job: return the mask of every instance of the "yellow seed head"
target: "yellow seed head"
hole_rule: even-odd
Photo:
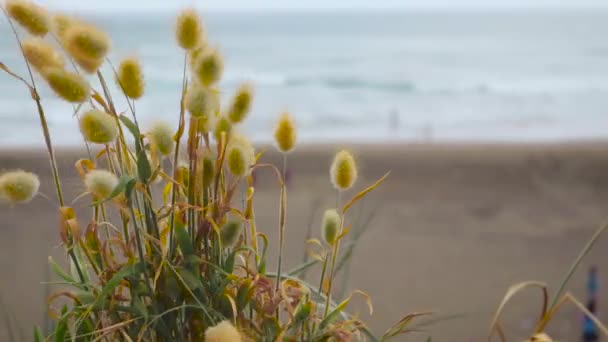
[[[324,240],[331,246],[335,244],[341,224],[341,217],[335,209],[327,209],[324,214],[322,224],[322,235]]]
[[[226,150],[226,160],[229,172],[238,177],[242,177],[246,175],[250,168],[255,162],[255,154],[254,149],[249,140],[245,136],[236,134],[231,137]]]
[[[53,17],[53,32],[61,39],[63,39],[68,28],[72,26],[76,21],[72,18],[66,15],[62,14],[55,14]]]
[[[223,72],[223,60],[219,53],[216,49],[210,48],[206,48],[200,55],[195,63],[194,72],[201,84],[208,86],[220,80]]]
[[[97,110],[90,110],[82,115],[80,119],[80,129],[85,139],[86,140],[93,143],[104,144],[114,141],[118,133],[118,128],[115,119],[110,114]]]
[[[25,57],[30,65],[39,72],[50,67],[63,68],[64,62],[60,55],[56,52],[54,48],[43,40],[39,38],[31,38],[22,42],[23,52]]]
[[[216,116],[212,114],[213,115],[204,115],[196,118],[196,123],[198,132],[203,133],[207,133],[212,130],[215,126],[216,122]]]
[[[30,201],[37,194],[40,183],[38,176],[32,173],[19,170],[17,171],[10,171],[0,175],[0,199],[13,203],[25,203]]]
[[[195,48],[203,38],[203,27],[201,19],[194,9],[186,9],[179,14],[177,18],[176,31],[176,38],[180,46],[185,49],[188,50]]]
[[[225,132],[227,141],[230,140],[230,137],[232,129],[232,125],[229,119],[222,115],[217,120],[215,124],[214,133],[213,131],[216,142],[220,143],[219,142],[221,138],[221,132]]]
[[[274,136],[278,149],[282,152],[288,152],[292,151],[295,147],[296,140],[297,136],[296,131],[296,126],[294,121],[292,117],[289,113],[285,112],[280,117],[278,121],[274,132]]]
[[[95,196],[99,199],[107,199],[114,189],[118,184],[118,178],[112,173],[108,171],[104,170],[93,170],[86,174],[84,181],[87,191]]]
[[[341,150],[336,154],[332,164],[330,170],[331,181],[334,187],[339,190],[346,190],[350,188],[355,182],[357,178],[357,169],[355,161],[353,155],[349,152],[345,150]]]
[[[203,187],[206,188],[210,186],[214,177],[215,169],[215,164],[213,160],[209,158],[204,158],[202,162],[203,168],[202,175],[203,173]]]
[[[47,11],[43,8],[37,5],[32,2],[20,0],[6,0],[6,10],[11,18],[12,18],[30,33],[37,36],[44,36],[49,31],[50,25],[50,20]]]
[[[202,86],[197,84],[192,84],[189,88],[186,94],[185,101],[185,106],[192,116],[199,117],[208,116],[214,113],[215,101],[214,96],[210,90]]]
[[[553,342],[553,340],[550,336],[543,332],[539,333],[538,333],[533,336],[528,340],[525,342]]]
[[[91,70],[95,65],[95,71],[103,61],[110,48],[110,41],[108,35],[104,32],[93,26],[81,23],[73,22],[64,33],[63,42],[66,49],[81,67],[87,71],[92,72]]]
[[[189,51],[188,55],[189,65],[192,71],[193,70],[194,70],[196,66],[198,59],[201,55],[207,48],[206,41],[202,41],[198,43],[196,47]]]
[[[168,155],[172,153],[175,145],[174,134],[173,130],[170,124],[166,122],[157,122],[150,128],[149,135],[152,146],[155,149],[162,155]]]
[[[118,66],[116,82],[123,90],[128,97],[132,99],[138,99],[143,95],[144,89],[144,78],[141,65],[137,59],[133,58],[126,58]]]
[[[213,327],[209,328],[205,331],[205,342],[242,342],[242,337],[238,330],[228,321],[222,321],[217,325]]]
[[[53,91],[60,97],[69,102],[76,103],[81,103],[89,99],[90,89],[88,82],[81,76],[75,73],[69,72],[60,68],[44,68],[43,76]]]
[[[73,60],[79,65],[81,69],[90,74],[95,74],[103,62],[103,59],[95,60],[82,58],[80,57],[73,56]]]
[[[247,115],[250,110],[253,94],[253,90],[251,86],[247,84],[244,84],[239,87],[232,101],[228,111],[228,117],[233,123],[237,123],[241,122],[245,119]]]
[[[222,242],[222,246],[225,248],[235,247],[234,246],[237,242],[242,230],[242,221],[233,219],[226,222],[220,231],[220,235]]]

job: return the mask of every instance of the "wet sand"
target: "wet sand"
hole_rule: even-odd
[[[458,318],[423,327],[437,341],[482,341],[486,339],[490,318],[509,285],[525,280],[545,281],[553,291],[579,251],[596,229],[608,216],[608,142],[590,142],[573,144],[471,145],[380,145],[354,146],[361,167],[357,190],[388,171],[392,172],[388,180],[352,211],[348,219],[356,228],[363,222],[369,222],[354,251],[347,288],[364,290],[373,298],[374,314],[369,318],[363,309],[362,300],[355,300],[352,310],[359,310],[374,331],[381,332],[407,312],[434,311],[438,319],[458,314]],[[66,259],[59,244],[53,186],[44,150],[0,150],[0,170],[21,168],[41,174],[42,190],[52,201],[39,197],[27,205],[0,208],[0,307],[10,315],[28,338],[33,324],[43,324],[45,289],[40,283],[48,279],[47,255],[59,260]],[[331,157],[337,146],[311,145],[299,149],[289,156],[291,178],[288,192],[287,269],[301,263],[308,226],[312,224],[313,237],[318,237],[319,220],[323,210],[335,204],[335,194],[329,183],[328,168]],[[541,296],[533,291],[516,298],[506,312],[503,326],[510,340],[518,341],[529,331],[540,310]],[[279,190],[270,173],[263,172],[256,192],[258,227],[268,235],[276,249]],[[608,236],[603,236],[570,282],[568,289],[584,301],[586,268],[591,264],[599,265],[601,286],[607,283],[608,261]],[[580,333],[581,315],[568,304],[547,330],[559,341],[576,341]],[[83,190],[73,166],[82,153],[63,149],[58,151],[59,168],[68,199],[73,199]],[[600,318],[607,320],[608,307],[604,287],[600,287]],[[425,341],[425,332],[394,339],[398,341]],[[279,164],[278,155],[270,153],[264,159]],[[319,269],[312,269],[307,279],[314,282]],[[5,324],[0,324],[0,340],[6,340]],[[86,217],[87,209],[80,208],[81,217]]]

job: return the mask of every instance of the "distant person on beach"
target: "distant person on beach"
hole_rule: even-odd
[[[589,298],[595,299],[597,296],[598,287],[597,270],[596,266],[591,266],[589,270],[587,282],[587,289]]]
[[[583,319],[583,335],[582,342],[590,342],[599,341],[599,336],[596,325],[591,318],[586,314]],[[586,308],[595,316],[596,312],[595,300],[592,299],[588,301]]]
[[[388,126],[389,131],[395,135],[396,135],[399,130],[399,113],[397,109],[393,108],[389,113],[389,128]]]
[[[586,284],[588,295],[588,301],[586,306],[590,313],[596,315],[597,306],[596,306],[598,289],[599,287],[597,276],[597,268],[593,265],[589,270]],[[584,315],[583,322],[583,331],[582,342],[588,342],[599,341],[599,336],[596,325],[593,321],[588,315]]]

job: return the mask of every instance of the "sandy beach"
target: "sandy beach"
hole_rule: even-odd
[[[434,341],[482,341],[486,339],[491,316],[509,285],[525,280],[545,281],[553,291],[593,231],[608,217],[608,142],[590,142],[571,144],[536,144],[486,145],[482,144],[378,145],[354,146],[361,169],[356,188],[361,189],[390,170],[390,178],[351,212],[349,219],[355,226],[368,220],[369,226],[355,248],[347,288],[366,291],[373,298],[374,314],[369,318],[359,299],[351,310],[359,311],[374,331],[381,332],[408,312],[433,311],[437,318],[458,317],[421,328],[424,332],[404,336],[395,341],[423,341],[430,332]],[[20,168],[36,172],[41,176],[41,190],[51,201],[40,196],[28,205],[0,207],[0,316],[9,313],[16,325],[29,337],[32,324],[44,324],[45,287],[40,283],[49,279],[47,255],[64,262],[65,256],[59,244],[53,186],[44,150],[0,150],[0,170]],[[291,178],[288,192],[287,269],[302,262],[308,226],[312,224],[313,237],[318,237],[320,216],[325,208],[334,205],[336,199],[328,178],[329,159],[339,146],[311,145],[299,149],[289,156]],[[540,309],[541,293],[531,292],[516,298],[506,311],[503,326],[510,340],[519,341],[529,332]],[[278,188],[269,171],[260,174],[256,193],[258,225],[270,238],[276,249]],[[570,282],[568,289],[584,301],[586,268],[598,263],[601,285],[607,283],[608,236],[603,236]],[[575,341],[580,334],[581,316],[572,305],[567,305],[547,331],[560,341]],[[57,151],[59,168],[68,199],[75,199],[83,188],[72,165],[84,153],[64,149]],[[608,316],[605,287],[600,287],[599,317],[606,320]],[[81,221],[86,222],[89,214],[85,200],[75,203]],[[279,157],[270,151],[263,159],[278,164]],[[0,322],[0,340],[7,340],[6,326]],[[316,282],[313,274],[320,269],[312,269],[307,279]]]

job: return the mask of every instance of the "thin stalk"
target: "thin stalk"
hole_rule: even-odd
[[[331,300],[331,293],[333,285],[335,274],[335,267],[337,256],[339,252],[340,244],[341,239],[339,239],[335,242],[332,254],[331,266],[330,268],[328,289],[326,295],[326,305],[324,311],[324,317],[327,317],[329,311],[329,307]],[[342,235],[344,224],[344,218],[343,214],[340,214],[341,222],[339,231],[338,236]],[[339,208],[340,204],[341,193],[338,189],[337,198],[337,203],[336,208]]]
[[[184,115],[185,117],[184,98],[187,84],[186,71],[188,52],[186,51],[183,64],[183,71],[182,90],[180,104],[180,113],[178,130],[176,134],[176,143],[173,160],[173,180],[177,179],[178,166],[180,143],[184,128],[185,122]],[[170,221],[169,244],[169,251],[168,255],[170,260],[172,258],[175,252],[176,243],[174,238],[175,212],[175,207],[177,196],[177,185],[172,183],[171,194],[171,212]]]
[[[108,103],[109,108],[113,115],[117,125],[119,132],[119,138],[116,142],[116,152],[119,163],[122,168],[122,154],[121,145],[127,146],[122,127],[119,120],[118,113],[117,113],[109,90],[105,81],[105,79],[100,71],[97,71],[97,75],[103,90],[104,94]],[[112,158],[109,154],[109,148],[108,150],[108,159]],[[124,173],[125,170],[120,170]],[[128,156],[125,157],[128,158]]]
[[[196,204],[195,200],[196,178],[196,156],[198,147],[197,130],[197,118],[192,117],[190,121],[188,139],[189,170],[188,191],[188,202],[189,206],[188,213],[188,225],[192,242],[195,243],[195,219],[196,213],[194,208]]]
[[[554,295],[549,308],[553,308],[555,306],[564,290],[566,285],[583,259],[587,254],[601,235],[608,227],[608,221],[599,227],[584,247],[580,252],[578,256],[573,263],[568,271],[565,275],[558,289]]]
[[[150,281],[148,274],[145,270],[145,262],[143,250],[142,245],[142,241],[141,236],[137,222],[136,216],[134,211],[132,205],[129,206],[130,213],[134,224],[134,228],[136,236],[136,244],[139,256],[147,286],[148,290],[152,293],[152,289]]]
[[[319,287],[317,292],[319,297],[322,297],[323,288],[323,284],[325,279],[325,275],[326,273],[329,255],[329,254],[324,257],[322,270],[320,278]],[[315,334],[314,333],[316,329],[316,320],[312,325],[312,330],[311,334]]]
[[[275,290],[278,291],[280,286],[282,273],[282,260],[284,249],[285,232],[286,220],[287,200],[286,195],[286,180],[287,158],[287,154],[282,152],[283,160],[282,178],[281,191],[281,199],[279,217],[279,251],[277,273],[277,280]]]

